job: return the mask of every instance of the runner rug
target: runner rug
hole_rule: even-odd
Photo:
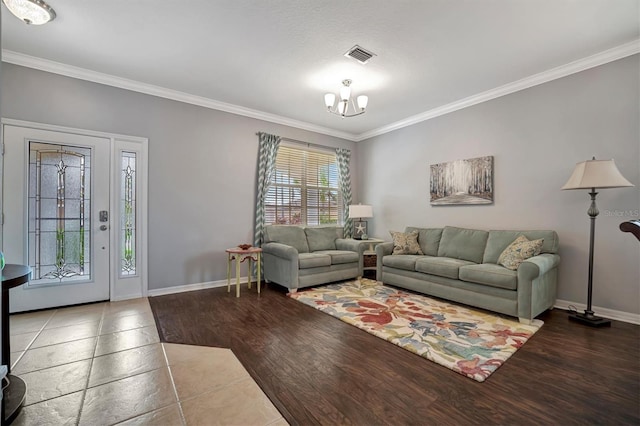
[[[359,280],[335,284],[292,293],[290,297],[430,360],[477,381],[482,382],[495,371],[529,339],[544,323],[536,319],[532,325],[524,325],[515,320],[487,312],[456,305],[424,296],[406,292],[364,278]]]

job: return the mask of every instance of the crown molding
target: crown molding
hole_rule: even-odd
[[[636,39],[613,48],[525,78],[424,112],[390,124],[359,134],[349,133],[269,113],[157,86],[44,59],[31,56],[8,50],[2,49],[2,61],[35,69],[155,96],[278,124],[357,142],[365,140],[469,107],[542,84],[633,55],[640,53],[640,39]]]
[[[598,66],[640,53],[640,38],[605,51],[569,63],[522,79],[436,108],[430,110],[361,134],[357,135],[355,140],[358,142],[434,118],[459,110],[542,84]]]
[[[13,64],[83,80],[168,99],[216,110],[283,125],[339,138],[352,141],[356,140],[357,135],[277,115],[182,92],[94,71],[3,49],[2,54],[2,61]]]

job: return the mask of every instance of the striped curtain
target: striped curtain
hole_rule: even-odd
[[[258,172],[257,177],[257,195],[255,215],[254,242],[254,247],[261,247],[264,240],[263,236],[265,221],[264,210],[265,200],[270,182],[274,171],[277,152],[281,140],[280,136],[260,132],[258,133],[259,141]]]
[[[336,157],[338,166],[339,178],[339,188],[342,194],[343,202],[344,232],[344,238],[352,238],[353,226],[352,220],[349,216],[349,206],[352,202],[350,168],[350,158],[351,154],[350,150],[342,148],[336,148]]]

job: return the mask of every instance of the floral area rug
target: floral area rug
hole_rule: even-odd
[[[497,369],[529,339],[544,323],[536,319],[532,325],[524,325],[515,320],[487,312],[468,308],[396,289],[368,279],[361,279],[297,292],[289,295],[290,297],[430,360],[477,381],[482,382]]]

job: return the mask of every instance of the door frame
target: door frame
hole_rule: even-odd
[[[5,125],[78,135],[104,138],[110,140],[110,147],[109,206],[111,213],[109,236],[110,248],[109,285],[111,301],[123,300],[148,296],[148,138],[82,129],[6,118],[1,118],[0,139],[1,145],[0,155],[4,158],[4,129]],[[138,255],[139,273],[131,277],[120,277],[117,251],[119,244],[117,229],[119,206],[119,195],[116,190],[119,177],[117,172],[121,163],[119,157],[122,151],[133,151],[140,160],[137,167],[136,215],[139,219],[136,224],[137,232],[137,241],[139,238]],[[0,162],[0,176],[2,176],[0,191],[0,209],[2,216],[0,223],[0,248],[3,241],[4,208],[2,204],[5,178],[2,158]]]

